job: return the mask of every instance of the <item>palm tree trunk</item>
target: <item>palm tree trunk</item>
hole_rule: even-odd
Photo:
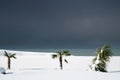
[[[62,56],[59,57],[60,66],[61,70],[63,69],[62,58]]]
[[[8,58],[8,69],[11,69],[10,62],[11,64],[11,61],[9,57]]]

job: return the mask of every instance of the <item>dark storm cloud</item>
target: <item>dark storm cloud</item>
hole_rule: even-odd
[[[33,45],[37,46],[41,45],[42,46],[62,46],[62,45],[67,47],[74,46],[72,47],[78,46],[99,45],[97,44],[109,43],[113,45],[119,45],[120,37],[119,38],[120,31],[119,33],[120,27],[120,4],[119,6],[120,1],[116,0],[29,0],[11,1],[7,0],[9,1],[1,1],[0,4],[0,45],[4,46],[7,45],[13,45],[18,46],[25,45],[29,45],[33,46]]]

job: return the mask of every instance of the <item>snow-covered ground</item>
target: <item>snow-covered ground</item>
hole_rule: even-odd
[[[95,57],[93,56],[75,56],[63,57],[67,59],[69,63],[63,63],[63,70],[60,70],[59,66],[59,62],[58,59],[52,59],[51,55],[55,53],[34,52],[30,52],[18,51],[7,51],[10,52],[18,54],[16,55],[17,59],[11,59],[11,65],[12,69],[11,70],[7,70],[7,74],[6,75],[2,74],[0,74],[0,80],[34,80],[120,80],[120,56],[113,56],[108,64],[108,72],[106,73],[98,72],[94,72],[88,71],[89,65],[90,65],[92,60]],[[4,51],[2,50],[0,50],[0,55],[1,53],[0,60],[0,67],[5,67],[3,68],[7,69],[7,58],[2,55]]]

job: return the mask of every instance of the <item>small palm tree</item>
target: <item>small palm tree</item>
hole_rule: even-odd
[[[15,56],[17,55],[15,53],[11,54],[12,53],[6,53],[8,52],[4,51],[4,56],[6,56],[8,60],[8,69],[11,69],[11,58],[17,59],[16,58]]]
[[[64,51],[66,50],[57,52],[57,54],[53,54],[52,57],[53,59],[58,58],[59,58],[59,60],[61,71],[63,69],[63,56],[68,56],[72,55],[68,52],[70,51]],[[65,58],[64,60],[67,64],[68,62]]]
[[[105,44],[105,46],[104,44],[102,48],[98,48],[97,51],[97,56],[93,59],[94,69],[92,65],[91,67],[90,65],[91,69],[93,68],[94,72],[95,71],[107,72],[106,68],[106,64],[110,59],[110,58],[112,55],[112,53],[110,45]]]

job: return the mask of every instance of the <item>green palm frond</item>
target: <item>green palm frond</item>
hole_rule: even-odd
[[[4,52],[4,56],[7,56],[8,58],[8,54],[5,50]]]
[[[67,63],[69,62],[65,59],[63,60]]]
[[[103,45],[102,49],[112,48],[111,47],[111,46],[107,44],[106,44],[104,45]]]
[[[10,58],[12,58],[16,59],[15,55],[16,56],[15,52],[14,54],[12,54],[11,53]]]
[[[101,61],[98,65],[97,63],[98,69],[98,70],[102,72],[106,72],[106,63],[103,61]]]
[[[106,67],[106,63],[103,61],[100,62],[102,63],[98,64],[103,68],[105,69]]]
[[[65,56],[72,56],[70,55],[72,54],[69,53],[65,54]]]
[[[58,53],[60,55],[62,55],[62,51],[57,51],[59,52],[55,52]]]
[[[108,61],[109,61],[110,57],[112,56],[112,52],[108,50],[104,50],[102,54],[101,52],[101,58],[103,58],[103,60]]]
[[[62,55],[68,56],[72,55],[68,52],[70,51],[64,51],[63,50]]]
[[[70,56],[71,54],[68,52],[70,51],[65,50],[63,51],[56,52],[60,55]]]
[[[110,61],[109,60],[112,55],[112,52],[108,50],[104,50],[102,54],[101,52],[101,58],[106,61]]]
[[[13,54],[7,53],[7,51],[4,51],[4,56],[11,58],[15,58],[16,60],[16,54],[15,53]]]
[[[101,48],[97,48],[96,52],[98,56],[99,53],[100,55],[101,49]]]
[[[57,54],[53,54],[52,57],[54,59],[58,57],[58,55]]]
[[[112,55],[111,46],[105,44],[105,46],[104,44],[102,48],[98,48],[97,51],[97,56],[99,54],[100,55],[100,59],[105,61],[109,61],[109,60]]]
[[[14,55],[12,58],[16,59],[16,57]]]
[[[69,51],[65,50],[64,49],[63,53],[69,53]]]
[[[96,56],[94,59],[93,57],[92,63],[94,64],[97,58]]]

